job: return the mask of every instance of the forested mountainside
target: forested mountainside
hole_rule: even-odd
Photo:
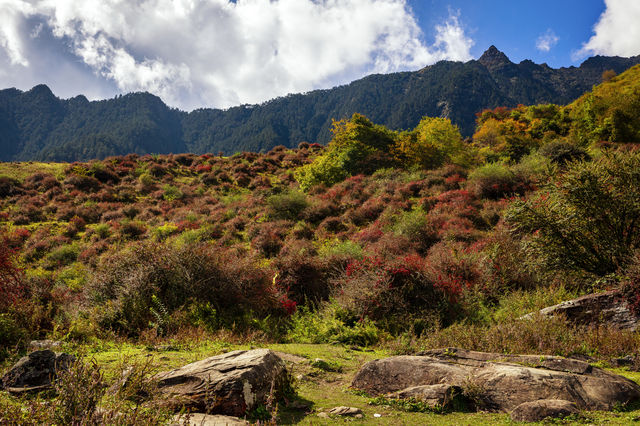
[[[47,86],[39,85],[26,92],[11,88],[0,91],[0,160],[76,161],[132,153],[232,153],[242,151],[267,151],[277,145],[292,147],[303,141],[326,143],[331,139],[331,120],[349,117],[356,111],[393,130],[414,128],[423,116],[437,116],[449,118],[459,126],[464,136],[470,136],[474,130],[476,114],[486,108],[547,103],[567,104],[601,81],[603,71],[610,70],[619,73],[640,62],[640,56],[629,58],[599,56],[588,59],[578,67],[555,69],[526,60],[518,64],[511,62],[504,53],[492,46],[478,59],[466,63],[443,61],[418,71],[369,76],[340,87],[278,98],[259,105],[244,105],[225,110],[213,109],[199,109],[188,113],[168,107],[160,98],[147,93],[134,93],[112,99],[90,102],[83,95],[66,100],[57,98]]]

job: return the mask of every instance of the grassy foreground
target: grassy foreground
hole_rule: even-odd
[[[423,425],[427,424],[450,425],[482,425],[513,424],[507,413],[456,413],[410,412],[423,408],[418,405],[401,408],[397,406],[375,404],[373,399],[350,388],[350,384],[355,374],[362,365],[371,360],[393,355],[392,350],[388,348],[371,349],[325,344],[230,344],[223,341],[206,340],[192,343],[166,341],[155,345],[147,345],[118,342],[104,342],[100,345],[65,344],[62,350],[95,360],[102,368],[107,382],[114,381],[121,370],[123,361],[128,364],[146,363],[151,366],[150,371],[161,371],[178,367],[194,361],[233,350],[266,347],[278,352],[285,360],[291,372],[297,396],[293,401],[289,401],[289,407],[279,406],[277,410],[277,424],[317,425],[343,423],[370,425]],[[631,407],[630,409],[611,412],[586,412],[576,418],[552,421],[544,424],[600,424],[621,425],[636,422],[640,419],[640,407]],[[337,406],[348,406],[360,408],[364,414],[363,419],[333,417],[324,418],[317,415]],[[8,404],[16,409],[27,401],[33,401],[34,397],[20,400],[0,391],[0,406],[7,408]],[[640,373],[627,371],[626,369],[607,369],[640,383]],[[314,361],[321,358],[325,363]]]

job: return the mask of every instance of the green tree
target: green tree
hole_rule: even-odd
[[[545,262],[550,267],[556,269],[572,269],[602,276],[611,273],[626,265],[635,250],[640,247],[640,154],[611,151],[594,161],[570,163],[565,173],[559,176],[559,180],[538,191],[530,200],[516,202],[507,213],[507,221],[515,230],[531,235],[531,247]]]
[[[394,161],[390,153],[391,147],[395,144],[397,133],[389,130],[383,126],[374,124],[361,114],[354,114],[351,119],[347,120],[334,121],[333,130],[334,136],[323,154],[318,157],[311,163],[299,169],[296,173],[296,177],[302,189],[306,190],[312,186],[321,183],[329,186],[339,182],[352,175],[364,173],[368,174],[380,168],[393,165]]]
[[[464,152],[464,148],[461,135],[457,126],[453,125],[449,119],[434,117],[424,117],[417,126],[414,131],[403,133],[398,140],[394,148],[397,156],[406,162],[410,165],[417,165],[424,168],[435,168],[452,159],[459,159],[460,154]]]

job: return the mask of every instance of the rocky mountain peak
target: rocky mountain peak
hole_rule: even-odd
[[[507,56],[493,45],[491,45],[483,54],[478,60],[479,62],[490,70],[496,69],[512,63]]]

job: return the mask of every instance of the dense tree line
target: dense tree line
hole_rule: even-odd
[[[598,57],[588,59],[580,67],[554,69],[528,61],[515,64],[493,46],[478,60],[465,63],[443,61],[419,71],[370,76],[336,88],[286,96],[269,101],[261,105],[244,105],[225,110],[199,109],[188,113],[169,108],[158,98],[147,93],[134,93],[108,100],[90,102],[83,96],[61,101],[43,84],[27,92],[11,89],[0,91],[0,160],[19,160],[72,161],[135,153],[172,153],[187,152],[202,153],[222,151],[227,154],[242,151],[265,152],[277,145],[294,147],[301,141],[327,143],[331,138],[331,119],[339,120],[360,112],[373,121],[394,130],[413,129],[424,116],[448,118],[460,128],[462,136],[471,136],[475,128],[475,114],[486,108],[547,103],[564,104],[570,102],[599,82],[604,71],[611,70],[618,73],[639,62],[640,58]]]

